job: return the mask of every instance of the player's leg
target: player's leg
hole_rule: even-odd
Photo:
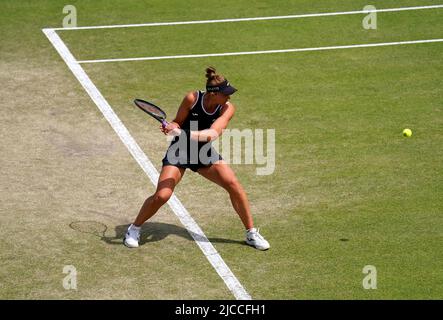
[[[168,201],[172,194],[176,185],[178,184],[184,174],[185,170],[184,168],[179,168],[171,165],[163,166],[163,167],[159,177],[156,192],[145,200],[133,224],[130,225],[126,234],[124,242],[128,247],[138,247],[138,241],[141,225],[155,214],[161,206],[162,206]]]
[[[156,192],[148,198],[145,201],[143,205],[140,210],[139,214],[135,220],[133,224],[138,227],[155,214],[161,206],[162,206],[168,201],[172,194],[176,185],[179,183],[183,175],[184,175],[185,169],[176,167],[176,166],[169,165],[163,167],[159,177]]]
[[[197,172],[204,177],[213,182],[214,182],[224,188],[229,194],[233,207],[239,216],[247,231],[246,234],[246,242],[261,250],[265,250],[269,248],[269,244],[258,232],[258,230],[254,228],[252,216],[248,199],[246,193],[241,185],[232,169],[222,160],[210,166],[199,168]]]
[[[204,177],[213,182],[214,182],[224,188],[229,194],[233,206],[240,218],[246,229],[250,229],[253,228],[253,221],[248,200],[245,192],[242,186],[237,179],[233,170],[222,160],[210,166],[199,168],[197,172]]]

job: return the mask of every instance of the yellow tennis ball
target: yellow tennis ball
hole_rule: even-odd
[[[412,131],[409,129],[404,129],[403,132],[403,136],[407,137],[411,137],[412,135]]]

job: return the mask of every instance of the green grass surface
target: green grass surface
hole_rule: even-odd
[[[166,26],[130,28],[79,30],[74,32],[62,30],[61,34],[77,59],[81,60],[111,58],[157,56],[245,51],[302,48],[381,42],[427,39],[438,38],[441,34],[440,28],[429,28],[429,25],[439,25],[443,17],[441,10],[429,11],[424,10],[383,13],[379,14],[377,31],[362,29],[362,19],[364,15],[351,15],[278,20],[251,21],[228,23]],[[92,52],[91,47],[95,48]]]
[[[204,87],[204,67],[214,65],[240,90],[232,99],[238,110],[229,128],[276,129],[276,169],[271,176],[256,176],[255,165],[232,165],[248,194],[256,223],[273,246],[268,252],[258,252],[242,244],[244,232],[225,191],[189,171],[175,192],[237,277],[254,299],[443,299],[442,228],[442,192],[443,124],[442,105],[443,43],[333,51],[119,63],[87,64],[82,66],[157,168],[168,144],[154,124],[131,105],[133,97],[147,97],[161,104],[171,117],[186,92]],[[0,231],[5,235],[0,245],[0,298],[171,299],[230,299],[234,298],[170,209],[166,206],[144,227],[142,246],[137,250],[127,250],[119,241],[128,223],[132,221],[145,197],[155,189],[42,33],[40,28],[61,26],[63,4],[52,1],[2,1],[0,27],[5,31],[0,50],[2,144],[1,149]],[[143,56],[260,50],[443,38],[443,9],[379,14],[377,30],[362,30],[360,15],[214,25],[59,32],[77,59],[125,58]],[[198,1],[72,1],[79,11],[79,25],[93,25],[212,19],[358,10],[366,5],[365,1],[256,1],[245,3],[233,1],[215,8]],[[98,221],[107,225],[106,240],[70,229],[70,222]],[[78,291],[63,290],[63,265],[74,264],[79,272]],[[364,265],[375,265],[378,272],[378,290],[363,290]],[[374,6],[382,8],[439,4],[435,1],[373,1]],[[414,132],[410,139],[400,134],[406,126]],[[211,36],[216,30],[222,33],[220,38]]]

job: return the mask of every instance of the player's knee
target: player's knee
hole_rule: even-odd
[[[237,179],[236,178],[232,178],[225,181],[225,185],[224,185],[226,190],[230,192],[238,192],[240,189],[240,185]]]
[[[172,195],[172,191],[170,190],[163,190],[155,193],[153,197],[154,202],[162,204],[166,203],[170,198]]]

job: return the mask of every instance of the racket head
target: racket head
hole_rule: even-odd
[[[163,127],[167,124],[166,119],[166,114],[161,108],[154,104],[150,102],[146,101],[142,99],[135,99],[134,101],[135,105],[141,109],[143,111],[162,123]]]

